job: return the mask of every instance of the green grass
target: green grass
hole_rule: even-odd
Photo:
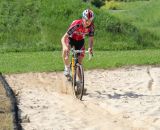
[[[113,68],[125,66],[136,65],[153,65],[160,64],[160,50],[134,50],[130,51],[110,51],[96,52],[94,61],[94,64],[89,64],[89,62],[88,61],[86,67],[90,69],[91,68]]]
[[[88,7],[92,9],[95,13],[95,43],[98,43],[93,49],[100,50],[122,50],[154,48],[160,48],[160,27],[159,29],[160,14],[158,10],[160,10],[160,2],[156,0],[145,1],[125,2],[127,3],[122,2],[119,6],[126,11],[117,13],[111,13],[107,10],[103,9],[98,9],[88,3],[86,3],[81,0],[48,0],[42,1],[34,0],[22,0],[24,1],[16,0],[1,0],[0,3],[0,52],[7,52],[42,51],[46,51],[61,50],[60,40],[63,35],[73,20],[81,18],[82,11]]]
[[[160,10],[160,1],[156,0],[150,0],[148,1],[144,1],[126,2],[118,2],[119,4],[119,8],[120,8],[125,11],[117,11],[116,13],[112,12],[114,13],[111,12],[112,15],[119,19],[123,21],[127,21],[131,24],[137,28],[140,35],[139,39],[143,45],[144,48],[144,46],[153,47],[160,47],[160,12],[157,10]]]
[[[5,73],[12,73],[33,72],[43,72],[62,71],[63,69],[63,64],[60,51],[55,51],[53,52],[31,52],[11,53],[3,53],[5,54],[0,53],[0,72]],[[140,50],[120,51],[96,51],[94,52],[94,56],[90,62],[88,59],[87,54],[84,61],[84,65],[85,69],[104,68],[112,68],[124,66],[133,65],[156,65],[160,64],[160,50],[155,50],[150,49],[152,50]]]
[[[1,0],[0,3],[0,52],[6,52],[33,51],[44,51],[42,50],[48,51],[60,49],[61,45],[60,40],[62,36],[65,32],[73,20],[81,18],[80,17],[82,12],[85,8],[90,7],[90,5],[86,5],[80,0],[51,0],[39,1],[25,0],[21,1],[19,0],[15,0],[11,1]]]
[[[158,12],[156,11],[160,9],[160,1],[152,0],[148,0],[150,1],[144,1],[128,2],[119,2],[119,6],[124,10],[126,10],[115,14],[115,16],[119,17],[120,19],[127,20],[131,23],[132,23],[140,27],[146,28],[147,27],[159,27],[158,25],[160,18],[160,12]]]
[[[21,52],[19,53],[8,53],[0,54],[1,59],[0,64],[0,71],[6,73],[15,73],[26,72],[33,71],[31,72],[42,71],[47,71],[60,70],[61,67],[62,69],[62,63],[60,55],[60,52]]]

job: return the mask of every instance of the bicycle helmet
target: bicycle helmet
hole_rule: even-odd
[[[82,14],[82,18],[84,18],[86,20],[91,20],[91,22],[94,18],[94,14],[92,10],[88,9],[84,10]]]

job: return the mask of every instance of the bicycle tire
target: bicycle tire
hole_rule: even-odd
[[[72,80],[73,92],[76,98],[80,99],[78,100],[82,100],[82,99],[84,88],[84,75],[83,66],[78,63],[75,67],[74,76],[73,74]],[[79,70],[79,74],[78,72]]]

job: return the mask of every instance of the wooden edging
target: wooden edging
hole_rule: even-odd
[[[17,101],[15,95],[13,91],[7,82],[1,72],[0,74],[0,81],[5,89],[7,95],[10,99],[11,105],[11,109],[13,117],[13,122],[14,130],[22,130],[22,127],[21,127],[19,118],[18,114],[18,110]]]

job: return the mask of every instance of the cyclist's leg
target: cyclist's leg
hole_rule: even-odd
[[[80,49],[84,51],[84,52],[79,55],[78,60],[79,63],[82,64],[83,59],[85,55],[85,47],[83,44],[83,47]]]
[[[69,75],[69,70],[70,72],[69,68],[70,68],[69,58],[69,54],[70,46],[68,38],[65,43],[62,43],[62,56],[65,68],[64,70],[64,74],[65,76]],[[67,46],[67,50],[66,48]]]
[[[79,64],[82,64],[85,54],[85,52],[81,53],[78,57],[78,60]],[[81,81],[81,77],[82,79],[81,75],[79,73],[80,70],[78,70],[78,76]],[[80,49],[83,50],[85,51],[85,46],[83,45],[84,46]]]
[[[66,38],[65,43],[62,43],[62,56],[64,63],[64,64],[69,65],[69,57],[68,59],[70,47],[69,43],[69,39],[67,39]],[[67,49],[66,50],[66,48],[67,48]]]
[[[85,55],[85,50],[84,40],[82,40],[79,44],[78,48],[76,49],[81,50],[83,50],[84,52],[83,51],[80,55],[79,53],[78,60],[78,61],[81,65],[83,60],[83,59]]]

